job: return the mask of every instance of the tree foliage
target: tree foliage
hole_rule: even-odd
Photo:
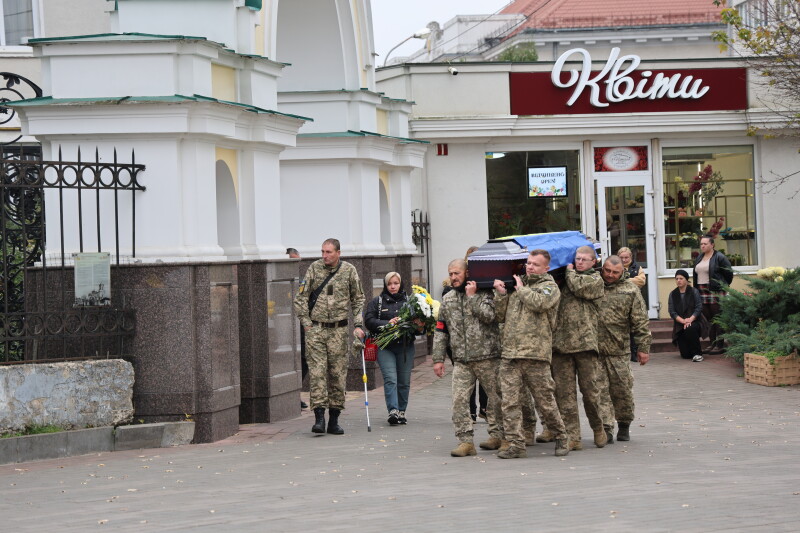
[[[749,133],[753,135],[765,128],[767,136],[781,136],[800,137],[800,48],[800,0],[750,0],[735,7],[726,7],[721,12],[722,21],[728,25],[728,29],[714,32],[712,36],[720,45],[723,50],[731,50],[741,57],[747,67],[756,74],[756,81],[765,88],[769,101],[762,101],[763,105],[783,118],[783,124],[773,127],[761,128],[751,127]],[[762,180],[767,187],[767,192],[773,191],[800,173],[796,171],[787,175],[776,175]],[[727,0],[714,0],[715,6],[724,6]]]
[[[521,43],[507,49],[500,53],[495,60],[502,62],[533,62],[538,61],[538,54],[535,43]]]
[[[724,332],[723,337],[729,344],[725,354],[742,363],[744,352],[761,353],[769,351],[776,351],[786,354],[800,347],[800,268],[785,270],[780,276],[766,278],[743,275],[750,285],[747,290],[728,289],[728,294],[721,301],[721,311],[714,321],[720,324]]]

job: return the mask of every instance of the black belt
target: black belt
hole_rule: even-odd
[[[312,321],[312,324],[320,326],[324,328],[335,328],[344,327],[348,325],[348,320],[344,318],[343,320],[336,322],[331,323]]]

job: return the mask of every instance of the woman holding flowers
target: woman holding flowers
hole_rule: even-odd
[[[384,287],[380,295],[369,302],[364,311],[364,322],[371,336],[375,338],[379,347],[377,359],[383,376],[385,400],[388,413],[388,421],[389,425],[407,424],[405,413],[409,398],[411,373],[415,354],[414,336],[418,329],[414,327],[400,333],[401,311],[408,306],[409,299],[404,290],[400,273],[390,272],[384,277]],[[399,334],[386,339],[386,333],[395,330]],[[382,340],[380,333],[384,333]]]

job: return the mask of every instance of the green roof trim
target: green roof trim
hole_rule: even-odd
[[[416,139],[392,136],[361,130],[357,132],[357,131],[348,130],[343,132],[332,132],[314,133],[298,134],[298,138],[340,138],[363,137],[375,137],[396,140],[407,143],[426,144],[430,144],[430,142]]]
[[[175,40],[193,40],[213,42],[208,40],[204,37],[200,36],[174,35],[151,34],[136,32],[130,32],[126,33],[111,33],[93,34],[69,36],[57,37],[46,37],[29,39],[27,43],[42,43],[75,40],[88,40],[92,39],[99,40],[131,40],[136,37],[145,37],[154,39]]]
[[[250,8],[251,9],[256,11],[260,11],[262,8],[262,0],[245,0],[245,6]]]
[[[208,102],[239,107],[247,111],[259,114],[267,114],[303,120],[313,122],[312,118],[261,108],[251,105],[217,99],[200,95],[187,96],[183,95],[172,95],[168,96],[135,96],[113,97],[77,98],[62,98],[44,97],[8,102],[3,105],[11,107],[26,107],[79,104],[94,104],[117,105],[125,103],[173,103],[196,102]]]

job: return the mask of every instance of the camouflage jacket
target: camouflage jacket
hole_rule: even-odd
[[[505,295],[496,294],[496,307],[499,321],[505,322],[502,335],[502,359],[520,358],[551,361],[552,351],[552,333],[556,325],[560,292],[555,282],[550,274],[523,276],[524,287]]]
[[[479,290],[475,295],[467,296],[463,291],[451,290],[442,299],[434,336],[432,359],[434,363],[444,362],[447,345],[451,348],[454,362],[467,362],[500,357],[499,327],[496,320],[495,303],[491,290]]]
[[[331,280],[326,284],[318,298],[310,317],[308,307],[310,294],[330,275],[332,268],[325,265],[323,260],[319,259],[310,265],[303,279],[300,284],[298,292],[294,300],[294,307],[296,315],[304,327],[311,326],[312,321],[332,323],[347,319],[352,312],[355,327],[362,327],[362,311],[365,299],[362,286],[357,272],[353,265],[340,260],[337,266],[338,270]]]
[[[600,356],[630,354],[630,334],[632,334],[639,351],[649,353],[651,342],[651,336],[646,308],[640,290],[634,283],[627,279],[622,279],[612,284],[604,284],[604,296],[596,302],[598,309],[598,344]]]
[[[604,295],[604,281],[597,270],[591,269],[584,272],[579,272],[575,270],[567,270],[565,281],[561,288],[561,296],[558,313],[559,322],[554,333],[553,350],[556,353],[568,354],[585,351],[598,351],[597,337],[598,333],[598,323],[596,301]]]

